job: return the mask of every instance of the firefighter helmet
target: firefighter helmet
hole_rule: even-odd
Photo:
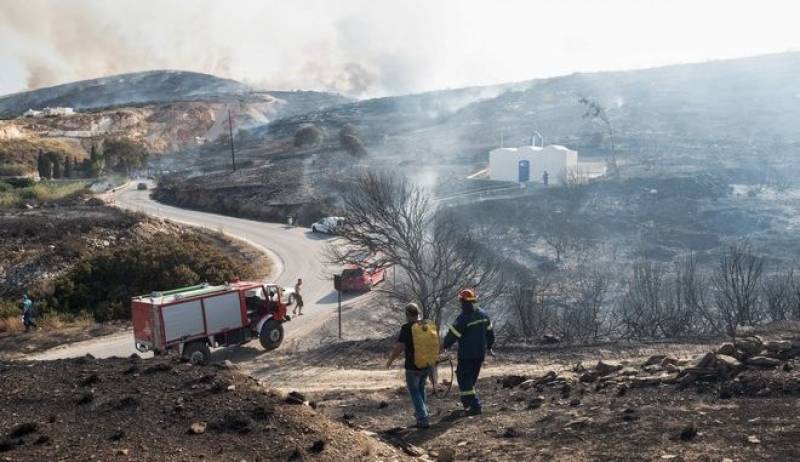
[[[475,292],[471,289],[464,289],[460,291],[459,295],[459,299],[463,301],[474,302],[478,301]]]

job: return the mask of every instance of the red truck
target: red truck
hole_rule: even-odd
[[[157,355],[172,351],[195,364],[207,364],[210,360],[210,347],[241,345],[258,336],[262,346],[267,350],[276,349],[281,343],[284,336],[283,323],[289,321],[282,287],[275,284],[258,282],[235,281],[224,285],[212,286],[205,284],[143,295],[132,299],[132,319],[136,349],[142,352],[152,351]]]
[[[339,276],[340,280],[340,290],[343,292],[362,292],[371,291],[373,287],[384,280],[385,276],[385,268],[364,268],[356,266],[352,266],[343,270]]]

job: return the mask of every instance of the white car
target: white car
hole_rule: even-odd
[[[336,232],[336,228],[343,223],[344,219],[341,217],[325,217],[311,225],[311,232],[318,233],[335,234]]]

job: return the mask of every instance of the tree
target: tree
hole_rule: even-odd
[[[528,270],[524,269],[515,274],[508,288],[508,295],[505,300],[507,308],[511,310],[510,317],[515,318],[520,329],[522,336],[529,339],[540,337],[549,332],[553,319],[552,304],[548,295],[550,288],[549,283],[532,275]]]
[[[57,153],[53,152],[48,152],[45,156],[46,160],[51,164],[52,168],[52,178],[61,178],[62,176],[61,158]]]
[[[597,100],[581,96],[579,99],[579,103],[585,106],[586,110],[581,118],[593,121],[600,121],[606,130],[609,137],[610,145],[610,158],[608,162],[609,167],[612,171],[612,173],[616,173],[617,165],[615,154],[615,150],[614,131],[606,110],[604,106],[600,104]]]
[[[67,178],[71,178],[73,174],[72,169],[72,162],[70,158],[69,157],[65,157],[64,164],[64,177]]]
[[[729,335],[735,335],[737,325],[754,326],[763,319],[759,294],[761,282],[764,260],[754,254],[748,243],[740,243],[729,246],[721,256],[717,270],[711,279],[715,292],[714,300],[717,313],[724,323]]]
[[[320,129],[313,125],[306,125],[296,130],[294,137],[294,146],[299,148],[313,146],[320,144],[322,142],[324,135]]]
[[[104,145],[104,154],[106,166],[114,171],[128,175],[135,169],[145,167],[149,157],[149,153],[144,145],[127,139],[118,139],[106,141]]]
[[[90,153],[90,157],[88,161],[88,173],[90,177],[95,178],[100,176],[104,172],[105,168],[105,159],[102,145],[100,145],[93,143],[91,147]]]
[[[44,179],[48,177],[48,172],[47,168],[45,164],[46,161],[43,152],[39,149],[37,160],[37,171],[41,179]]]
[[[355,264],[363,266],[392,267],[400,272],[398,284],[385,290],[394,298],[418,302],[424,315],[438,323],[442,320],[444,308],[455,300],[460,289],[467,286],[479,288],[482,303],[486,303],[502,291],[503,260],[487,249],[465,224],[447,209],[434,207],[427,192],[395,173],[367,171],[356,178],[351,189],[344,193],[344,223],[337,228],[339,242],[329,247],[328,252],[331,261],[340,264]]]

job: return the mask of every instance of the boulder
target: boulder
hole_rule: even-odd
[[[736,354],[736,348],[733,343],[727,342],[722,344],[721,344],[717,350],[717,353],[723,355],[731,356],[735,356]]]
[[[715,362],[715,353],[708,352],[695,358],[692,368],[697,369],[704,369],[709,368],[713,366]]]
[[[501,381],[502,388],[513,388],[518,386],[527,380],[527,376],[515,375],[509,375],[502,378]]]
[[[732,356],[721,354],[716,354],[716,361],[718,366],[726,371],[731,371],[736,370],[742,367],[742,363],[734,357]]]
[[[661,365],[664,360],[666,359],[666,355],[661,354],[657,354],[651,356],[647,359],[643,365],[643,366],[660,365]]]
[[[792,347],[792,342],[788,341],[768,341],[763,344],[763,346],[766,350],[772,353],[779,353],[790,350]]]
[[[617,362],[610,361],[600,360],[595,367],[595,370],[602,375],[607,375],[620,370],[623,368],[623,365]]]
[[[774,358],[763,356],[755,356],[746,360],[746,364],[752,366],[766,368],[771,368],[776,367],[781,364],[780,360]]]
[[[653,365],[648,365],[643,367],[644,372],[653,373],[661,372],[663,369],[661,365],[659,364],[651,364]]]
[[[755,336],[739,338],[735,339],[735,347],[744,354],[748,356],[753,356],[757,355],[762,351],[763,347],[763,343],[759,337]]]
[[[553,335],[548,334],[544,335],[540,343],[543,344],[557,344],[561,342],[560,338],[554,335]]]

